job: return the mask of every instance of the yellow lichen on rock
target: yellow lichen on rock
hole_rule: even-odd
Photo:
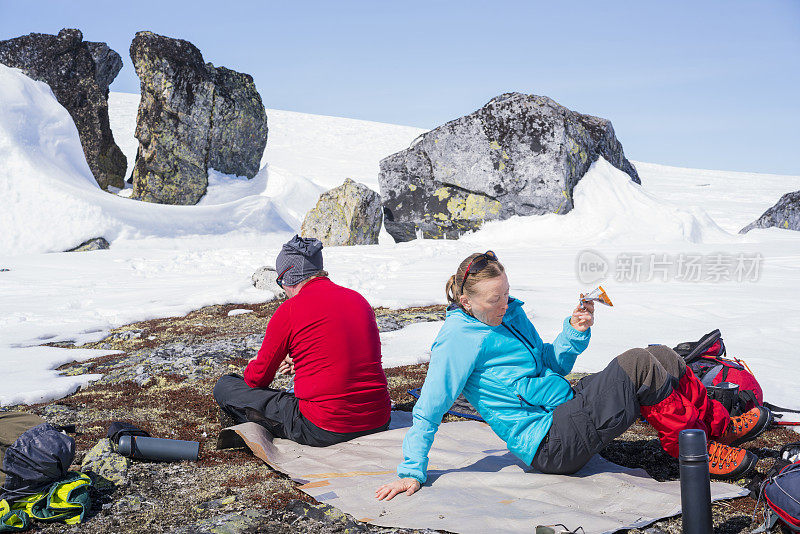
[[[481,195],[469,194],[465,197],[459,196],[451,198],[447,205],[448,210],[453,218],[457,219],[480,220],[494,219],[499,215],[501,206],[500,202],[493,200]]]
[[[450,197],[451,195],[450,191],[445,187],[440,187],[434,191],[433,195],[437,197],[440,201],[442,201]]]
[[[496,141],[494,140],[490,142],[490,148],[494,150],[499,150],[502,148],[500,144]]]

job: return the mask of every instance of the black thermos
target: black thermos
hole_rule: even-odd
[[[704,431],[695,429],[689,429],[679,432],[679,455],[682,520],[682,534],[709,534],[713,532],[713,527],[711,511],[711,503],[710,482],[706,436]]]
[[[197,461],[199,454],[199,442],[126,435],[119,437],[117,452],[121,455],[137,459],[164,461],[179,461],[184,460]]]

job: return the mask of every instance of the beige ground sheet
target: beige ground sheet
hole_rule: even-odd
[[[587,534],[613,532],[621,529],[645,526],[655,520],[680,513],[680,490],[678,482],[658,483],[640,469],[626,469],[596,456],[579,472],[573,476],[545,475],[532,470],[515,457],[485,423],[476,422],[456,422],[441,424],[431,451],[427,484],[413,496],[400,495],[387,502],[376,501],[374,493],[379,486],[394,479],[396,466],[402,459],[402,442],[410,422],[410,413],[394,412],[390,430],[325,448],[303,446],[284,439],[273,440],[257,423],[245,423],[222,431],[220,448],[241,445],[242,439],[258,457],[299,483],[302,490],[319,501],[332,505],[362,521],[383,526],[438,529],[463,533],[508,532],[531,533],[534,526],[561,523],[573,529],[581,525]],[[737,486],[714,482],[712,486],[712,500],[718,500],[745,495],[747,491]]]

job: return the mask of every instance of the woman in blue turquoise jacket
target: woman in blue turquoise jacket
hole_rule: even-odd
[[[468,256],[445,285],[449,305],[443,326],[433,344],[429,368],[420,396],[413,410],[413,423],[403,442],[404,461],[397,467],[397,480],[378,489],[375,497],[390,499],[402,492],[411,495],[425,483],[429,453],[442,418],[461,392],[505,443],[511,452],[528,464],[545,473],[573,473],[632,424],[642,414],[657,428],[666,452],[677,456],[677,433],[684,428],[700,428],[722,438],[731,421],[721,404],[708,400],[705,389],[675,352],[661,345],[627,351],[615,358],[604,371],[584,378],[573,388],[565,378],[589,342],[595,307],[591,301],[575,308],[553,343],[544,343],[522,308],[523,303],[509,295],[509,283],[503,266],[492,251]],[[727,460],[728,468],[720,468],[716,476],[737,476],[753,467],[756,459],[748,451],[711,442]],[[727,440],[743,438],[740,434]]]

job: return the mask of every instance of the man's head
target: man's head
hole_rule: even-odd
[[[328,274],[323,270],[322,243],[314,238],[302,238],[296,235],[290,241],[284,244],[276,259],[276,270],[278,274],[277,282],[284,290],[289,298],[293,297],[308,280],[317,276],[324,276]]]

